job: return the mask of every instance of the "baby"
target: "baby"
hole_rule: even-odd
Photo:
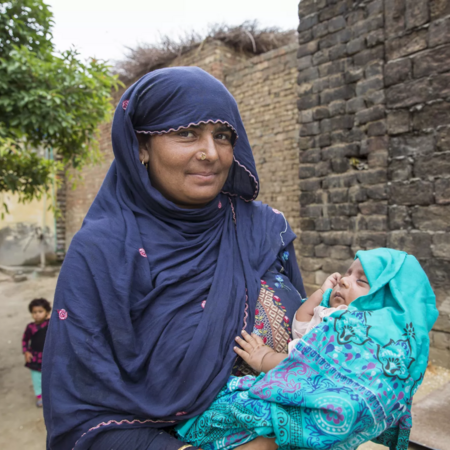
[[[207,410],[176,427],[183,440],[207,450],[230,450],[261,437],[275,440],[274,445],[283,450],[339,448],[353,450],[365,441],[374,440],[391,448],[407,450],[410,427],[412,398],[423,378],[428,359],[429,339],[428,335],[438,315],[434,295],[427,277],[416,258],[398,250],[381,248],[357,252],[356,258],[344,276],[335,273],[297,310],[293,326],[293,339],[288,354],[280,354],[265,345],[258,336],[242,332],[243,338],[235,338],[240,347],[234,347],[235,352],[256,370],[262,372],[259,376],[231,377]]]
[[[348,305],[358,298],[367,295],[371,289],[359,258],[356,258],[343,277],[337,271],[327,278],[319,290],[315,291],[301,306],[297,311],[293,323],[293,340],[289,344],[289,354],[301,338],[312,329],[321,323],[324,317],[329,316],[336,311],[347,309]],[[235,352],[255,370],[261,372],[266,372],[272,369],[289,355],[282,353],[277,353],[270,347],[266,346],[260,337],[254,334],[250,335],[243,330],[242,335],[244,339],[236,336],[236,342],[243,348],[235,347]],[[328,289],[332,289],[329,299],[329,307],[320,306],[324,295]]]

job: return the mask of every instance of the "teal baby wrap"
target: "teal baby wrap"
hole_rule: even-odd
[[[280,449],[329,449],[352,450],[368,440],[374,440],[397,450],[407,450],[411,425],[411,408],[412,398],[423,378],[427,366],[429,347],[428,334],[438,316],[434,295],[427,277],[416,258],[400,251],[382,248],[357,253],[370,285],[370,293],[350,303],[348,310],[335,312],[303,337],[287,358],[272,370],[257,377],[231,377],[207,411],[177,426],[183,440],[206,449],[232,449],[259,436],[274,437]],[[322,305],[327,307],[331,290],[324,294]]]

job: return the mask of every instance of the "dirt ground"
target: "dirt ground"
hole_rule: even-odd
[[[32,320],[26,305],[34,298],[39,297],[47,298],[52,304],[56,282],[56,278],[39,278],[30,276],[28,280],[17,284],[0,272],[0,307],[3,312],[4,322],[0,330],[0,391],[2,398],[0,405],[0,450],[45,450],[46,432],[42,413],[42,409],[36,407],[30,374],[28,369],[24,367],[24,360],[21,350],[21,339],[26,325]],[[414,401],[419,401],[435,390],[443,386],[450,381],[450,371],[439,367],[434,367],[432,371],[427,371],[424,381],[416,395]],[[387,448],[371,443],[367,443],[359,447],[360,450],[379,450]]]

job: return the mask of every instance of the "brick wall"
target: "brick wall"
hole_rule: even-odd
[[[299,222],[300,218],[299,204],[298,155],[298,132],[296,98],[296,58],[297,44],[290,45],[264,54],[235,67],[226,73],[225,84],[237,101],[240,111],[254,154],[261,187],[258,199],[282,211],[296,234],[300,232]]]
[[[299,232],[298,183],[298,132],[296,102],[296,44],[272,51],[260,56],[251,58],[246,54],[240,53],[219,41],[207,43],[175,59],[169,66],[181,66],[197,65],[225,83],[237,100],[255,157],[257,167],[261,180],[261,192],[259,199],[284,212],[294,231]],[[99,145],[104,158],[103,163],[94,167],[85,167],[79,175],[75,190],[72,182],[68,183],[66,194],[66,248],[80,227],[85,216],[101,185],[113,158],[110,136],[110,124],[103,124],[100,130]],[[116,95],[117,101],[120,95]]]
[[[450,3],[445,0],[377,0],[356,2],[349,0],[302,0],[299,7],[298,106],[301,125],[300,138],[301,267],[310,292],[322,283],[328,273],[346,270],[357,250],[386,246],[408,251],[418,258],[428,275],[436,293],[440,316],[431,335],[432,342],[431,359],[450,368],[450,127],[450,11]]]

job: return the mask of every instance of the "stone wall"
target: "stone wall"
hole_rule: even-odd
[[[281,48],[256,57],[241,53],[217,41],[205,44],[175,59],[169,66],[182,66],[197,65],[212,74],[226,85],[237,100],[255,157],[257,167],[261,180],[261,193],[258,199],[284,212],[294,230],[299,231],[298,184],[298,132],[296,103],[296,44]],[[103,163],[94,167],[85,167],[79,175],[74,189],[73,181],[67,184],[66,197],[66,247],[81,226],[83,219],[96,195],[113,159],[113,155],[110,137],[110,124],[104,124],[100,130],[99,146],[104,158]],[[117,102],[121,95],[116,95]]]
[[[302,0],[299,7],[298,106],[301,125],[300,140],[301,267],[310,292],[319,286],[328,274],[334,271],[345,271],[357,250],[385,246],[404,250],[417,256],[427,273],[436,293],[440,316],[431,335],[432,342],[431,359],[450,368],[450,102],[450,2],[443,0]]]

